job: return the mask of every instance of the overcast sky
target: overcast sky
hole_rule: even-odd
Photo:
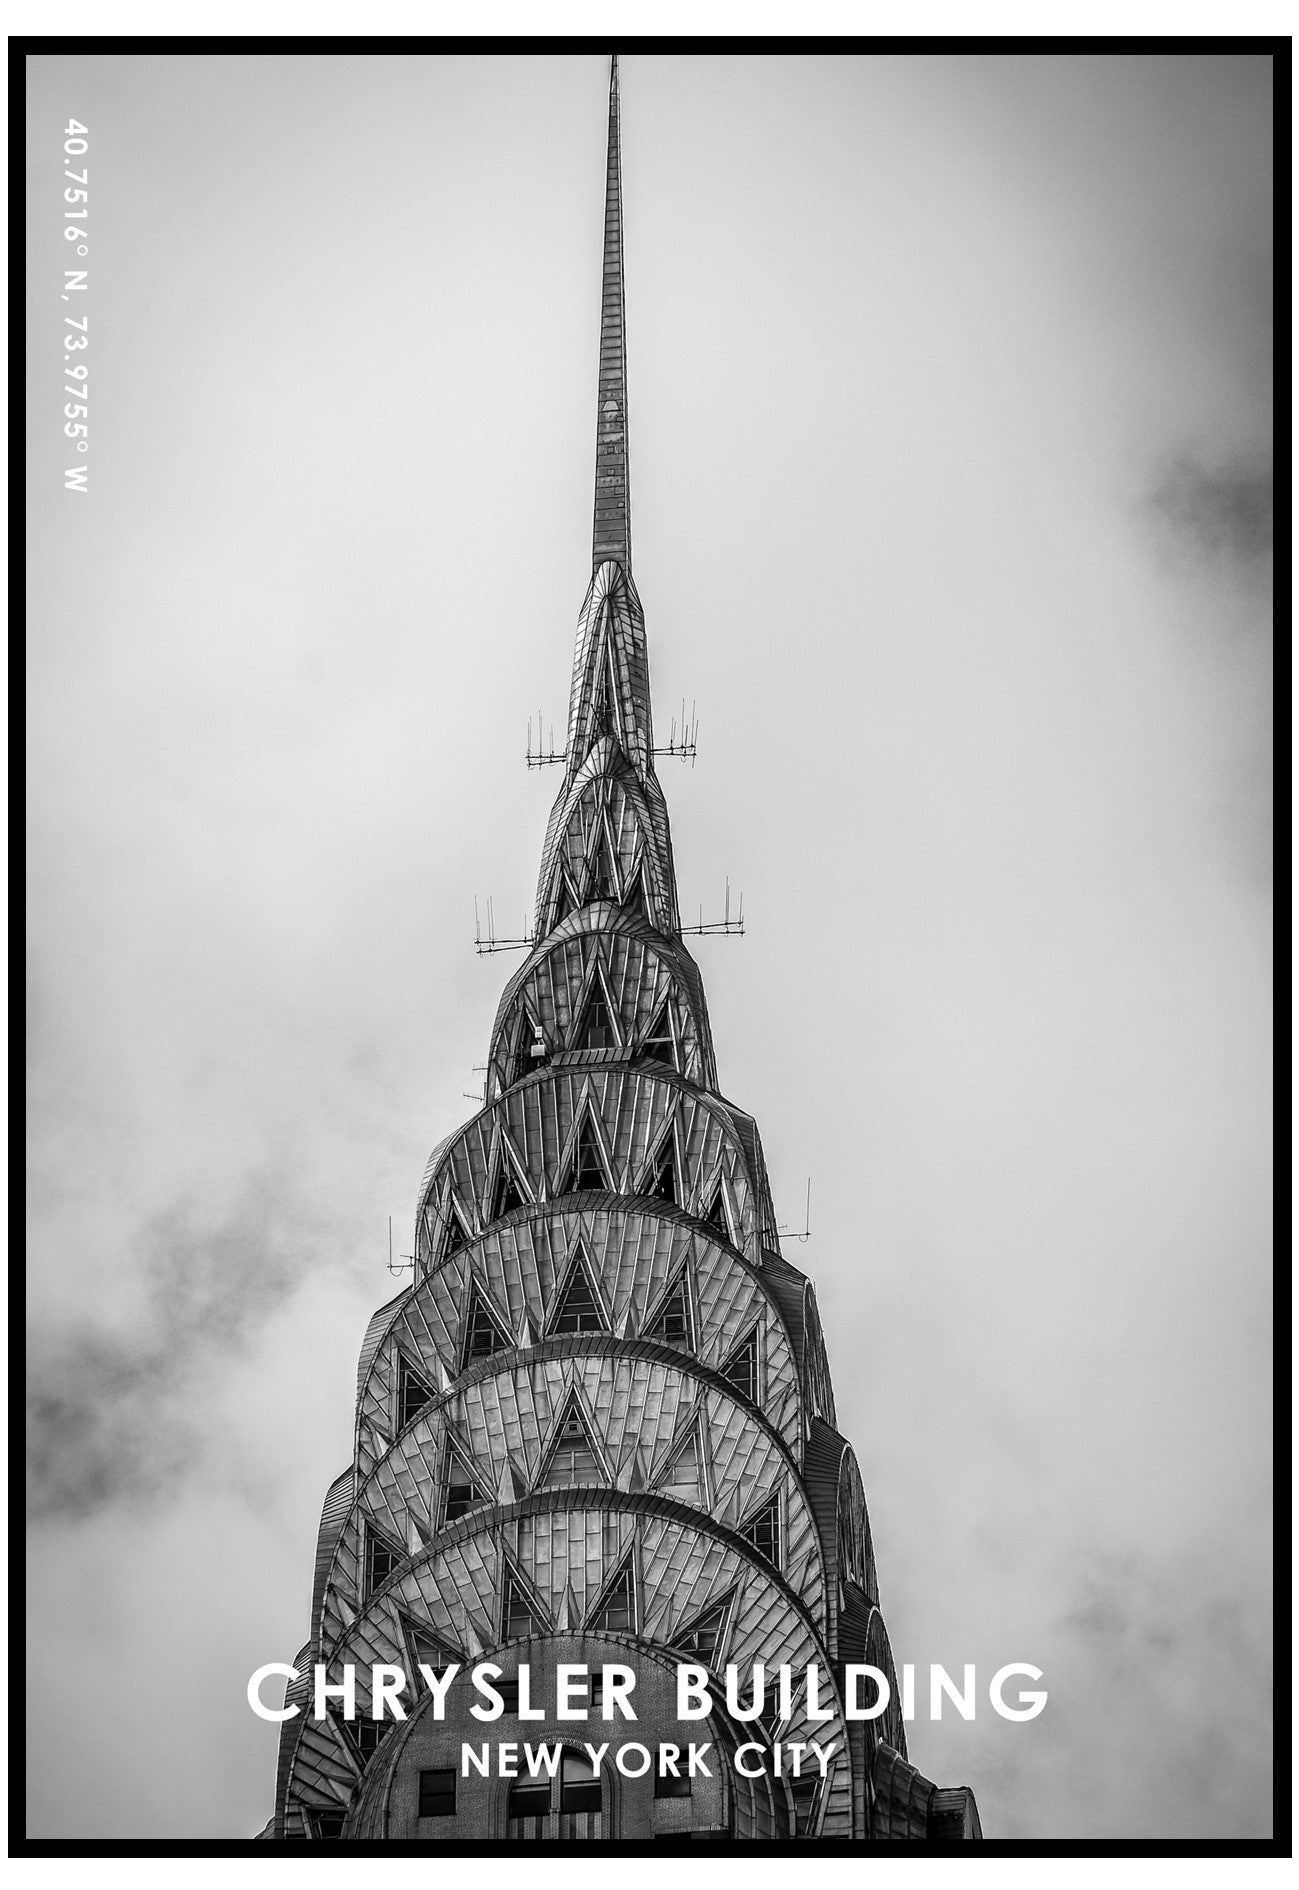
[[[843,1429],[859,1452],[897,1661],[1043,1667],[1051,1703],[1037,1722],[915,1723],[912,1756],[939,1783],[974,1785],[990,1838],[1246,1838],[1270,1835],[1270,65],[1263,58],[629,57],[622,79],[634,552],[659,720],[698,702],[698,766],[663,763],[684,907],[718,911],[726,878],[745,894],[746,937],[699,941],[724,1091],[759,1120],[780,1216],[798,1228],[810,1174],[813,1238],[785,1250],[817,1282]],[[563,728],[574,625],[589,569],[607,61],[599,57],[73,57],[30,62],[32,1625],[30,1836],[248,1837],[272,1811],[276,1737],[244,1704],[250,1670],[302,1645],[320,1501],[350,1456],[357,1352],[369,1313],[389,1296],[388,1215],[406,1251],[427,1150],[466,1116],[510,959],[474,957],[474,897],[493,896],[500,930],[524,926],[555,778],[522,765],[530,713]],[[70,114],[89,126],[89,497],[63,491],[62,129]]]

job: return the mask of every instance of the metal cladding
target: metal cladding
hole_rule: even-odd
[[[861,1475],[836,1422],[829,1369],[811,1283],[782,1257],[757,1125],[720,1093],[702,978],[681,936],[667,807],[655,773],[644,618],[629,566],[617,76],[611,84],[593,576],[579,616],[564,773],[544,844],[531,949],[500,1000],[489,1048],[483,1109],[433,1151],[419,1191],[412,1282],[373,1317],[361,1351],[353,1459],[325,1499],[309,1633],[288,1698],[305,1709],[284,1725],[275,1816],[263,1836],[291,1840],[827,1840],[951,1834],[978,1823],[909,1767],[898,1695],[874,1722],[845,1717],[844,1665],[868,1661],[893,1679]],[[558,1711],[559,1664],[634,1671],[636,1720],[606,1719],[597,1685],[589,1725]],[[615,1749],[631,1739],[655,1755],[688,1739],[708,1746],[710,1770],[692,1779],[624,1776]],[[555,1776],[479,1777],[461,1755],[506,1740],[554,1750]],[[684,1727],[676,1722],[676,1667],[686,1661],[715,1676],[710,1716]],[[762,1665],[770,1681],[758,1718],[729,1709],[722,1675]],[[387,1665],[407,1674],[406,1718],[373,1720],[372,1669]],[[336,1688],[354,1668],[357,1718],[308,1712],[317,1664]],[[471,1667],[496,1666],[506,1711],[494,1724],[472,1716]],[[441,1675],[457,1664],[441,1719],[416,1675]],[[794,1757],[814,1740],[833,1753],[824,1774]],[[746,1743],[762,1760],[753,1778],[734,1763]],[[780,1703],[773,1681],[790,1667],[789,1699]],[[819,1713],[807,1679],[819,1669]]]
[[[617,60],[615,54],[611,67],[605,208],[593,548],[593,568],[612,560],[629,573],[631,564],[623,262],[620,134]]]

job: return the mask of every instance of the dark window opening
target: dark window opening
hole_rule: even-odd
[[[358,1719],[351,1722],[342,1722],[345,1731],[349,1736],[363,1768],[367,1765],[394,1722],[388,1720]]]
[[[546,1630],[523,1588],[511,1574],[507,1573],[504,1586],[503,1611],[503,1639],[508,1640],[541,1636]],[[517,1685],[516,1681],[516,1707],[517,1711]]]
[[[519,1081],[546,1064],[550,1058],[545,1039],[538,1025],[526,1015],[518,1037],[514,1080]]]
[[[573,1048],[582,1051],[608,1050],[618,1048],[618,1042],[607,998],[598,978],[592,986],[580,1027],[574,1040]]]
[[[561,874],[560,883],[556,897],[551,927],[556,927],[572,912],[577,909],[577,902],[566,874]]]
[[[616,735],[616,726],[609,677],[607,671],[601,679],[593,713],[592,726],[593,736]]]
[[[443,1523],[450,1523],[477,1507],[490,1502],[490,1495],[455,1454],[448,1453],[443,1508]]]
[[[561,1764],[561,1800],[560,1807],[563,1812],[600,1812],[602,1805],[601,1781],[588,1755],[564,1748]]]
[[[721,1366],[721,1374],[752,1402],[758,1402],[758,1335],[755,1327]]]
[[[693,1620],[683,1625],[674,1638],[673,1645],[679,1651],[692,1656],[701,1664],[710,1668],[715,1665],[725,1629],[730,1600],[729,1596],[707,1609]]]
[[[644,890],[643,874],[639,874],[630,882],[622,902],[622,910],[648,918],[648,908]]]
[[[560,1487],[578,1483],[603,1481],[599,1463],[588,1429],[576,1402],[569,1403],[540,1483],[540,1487]]]
[[[324,1840],[337,1840],[341,1838],[345,1816],[344,1812],[323,1811],[315,1813],[314,1818],[317,1838]]]
[[[545,1819],[550,1813],[550,1781],[539,1783],[530,1781],[513,1783],[509,1789],[508,1816],[511,1820]]]
[[[461,1662],[462,1657],[460,1653],[444,1644],[425,1629],[402,1617],[402,1625],[413,1675],[421,1664],[426,1665],[436,1674],[443,1672],[447,1667]]]
[[[635,1631],[635,1603],[633,1565],[629,1557],[617,1572],[586,1627],[587,1632],[603,1631],[631,1633]],[[594,1696],[599,1691],[600,1679],[599,1675],[591,1688]]]
[[[454,1768],[421,1770],[419,1777],[419,1794],[418,1817],[423,1818],[441,1817],[454,1815],[456,1810],[456,1772]]]
[[[671,1460],[658,1485],[663,1493],[679,1496],[684,1500],[699,1500],[704,1488],[701,1478],[697,1430],[692,1430]]]
[[[731,1238],[730,1230],[726,1215],[723,1191],[720,1183],[712,1203],[704,1218],[706,1224],[720,1234],[723,1239],[729,1242]]]
[[[502,1218],[509,1212],[526,1204],[512,1165],[508,1159],[503,1156],[493,1209],[493,1220]]]
[[[655,1778],[654,1798],[688,1798],[692,1796],[692,1781],[686,1769],[687,1757],[679,1751],[675,1759],[681,1775],[663,1771],[663,1747],[659,1746],[658,1767]]]
[[[682,1274],[664,1300],[653,1324],[648,1327],[643,1336],[661,1343],[686,1347],[691,1345],[691,1329],[686,1277]]]
[[[554,1333],[575,1333],[604,1331],[606,1327],[584,1265],[579,1260],[572,1269],[564,1288],[552,1328]]]
[[[431,1387],[421,1375],[402,1359],[399,1370],[399,1403],[398,1426],[402,1429],[433,1401],[435,1395]]]
[[[449,1210],[447,1223],[440,1257],[444,1259],[463,1249],[468,1242],[464,1227],[453,1204]]]
[[[457,1481],[453,1479],[448,1485],[443,1519],[447,1522],[452,1522],[473,1508],[478,1497],[478,1493],[472,1481]]]
[[[509,1342],[492,1315],[478,1287],[475,1283],[471,1289],[469,1311],[466,1319],[462,1369],[466,1369],[475,1362],[508,1348]]]
[[[618,895],[617,879],[606,837],[601,833],[592,864],[588,896],[588,902],[599,900],[616,900]]]
[[[517,1678],[511,1680],[505,1679],[496,1679],[490,1682],[501,1697],[503,1704],[502,1717],[517,1717],[519,1710],[519,1699],[520,1689],[519,1682]]]
[[[401,1561],[405,1559],[404,1554],[373,1532],[367,1529],[366,1540],[366,1559],[367,1593],[372,1593],[386,1581]]]
[[[809,1835],[815,1826],[821,1780],[815,1775],[811,1777],[803,1776],[790,1781],[796,1820],[796,1831],[799,1836]]]
[[[674,1145],[670,1134],[658,1159],[648,1191],[649,1196],[676,1204],[678,1199]]]
[[[579,1136],[567,1191],[594,1190],[607,1190],[609,1185],[598,1140],[588,1115],[584,1120]]]
[[[738,1531],[742,1540],[748,1543],[775,1568],[780,1569],[780,1523],[778,1498],[773,1498]]]
[[[671,1029],[667,1003],[661,1008],[642,1041],[640,1046],[639,1055],[644,1058],[677,1067],[677,1054]]]

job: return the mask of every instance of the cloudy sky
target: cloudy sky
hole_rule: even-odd
[[[786,1250],[817,1281],[843,1427],[860,1455],[898,1661],[1040,1665],[1051,1702],[1039,1721],[915,1724],[912,1755],[931,1778],[974,1785],[989,1837],[1257,1838],[1270,1834],[1270,64],[1260,57],[739,57],[629,57],[622,91],[634,541],[659,717],[698,703],[698,765],[663,763],[684,906],[717,910],[726,878],[745,894],[746,937],[699,941],[725,1091],[760,1121],[780,1214],[797,1228],[810,1175],[813,1238]],[[32,1642],[30,1836],[248,1837],[272,1810],[276,1733],[245,1706],[247,1674],[302,1644],[320,1500],[350,1454],[356,1356],[368,1314],[389,1296],[388,1215],[406,1249],[427,1150],[467,1115],[509,959],[474,957],[474,895],[523,928],[555,778],[523,767],[529,714],[563,725],[574,622],[588,576],[607,64],[601,57],[74,56],[30,62],[30,1143]],[[89,496],[63,491],[62,129],[70,114],[89,126]]]

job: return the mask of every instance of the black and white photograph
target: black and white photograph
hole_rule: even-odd
[[[12,1809],[10,1854],[238,1855],[248,1846],[610,1844],[650,1858],[707,1844],[858,1846],[1289,1855],[1289,1640],[1273,1641],[1274,1556],[1287,1557],[1288,1355],[1277,1353],[1272,1198],[1273,154],[1278,122],[1288,189],[1289,41],[156,41],[10,42],[26,92],[27,905],[26,1807]]]

